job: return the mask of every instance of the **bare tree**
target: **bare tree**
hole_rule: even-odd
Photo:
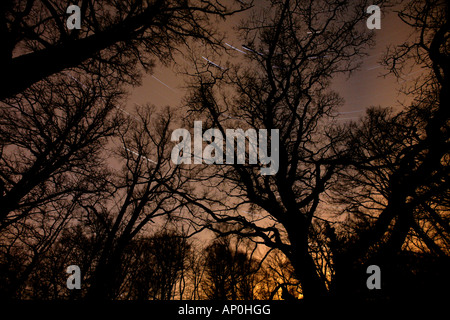
[[[25,92],[15,99],[0,105],[1,122],[0,133],[0,175],[2,182],[2,194],[0,198],[0,230],[39,211],[42,206],[47,205],[53,201],[74,196],[78,191],[83,191],[83,197],[89,197],[89,193],[96,193],[107,187],[100,184],[105,173],[101,149],[116,132],[121,122],[120,113],[115,112],[121,93],[115,87],[111,88],[106,84],[100,84],[94,81],[85,84],[63,77],[54,80],[52,86],[47,86],[43,83],[31,90]]]
[[[1,3],[0,37],[5,40],[0,53],[4,79],[8,79],[1,88],[0,99],[5,99],[23,91],[35,83],[68,68],[84,69],[112,80],[113,78],[135,84],[139,81],[139,73],[136,67],[139,64],[147,70],[153,65],[152,59],[155,57],[168,62],[179,44],[185,44],[188,38],[200,39],[211,44],[217,43],[216,34],[210,22],[211,17],[223,18],[236,12],[248,8],[239,1],[229,7],[217,1],[107,1],[86,0],[78,1],[81,11],[81,29],[67,30],[66,21],[69,16],[65,11],[74,2],[68,1],[38,0],[8,0]]]
[[[340,170],[345,152],[342,133],[333,121],[334,111],[342,102],[338,95],[329,89],[332,77],[341,73],[349,73],[357,68],[356,60],[371,43],[371,34],[365,25],[367,3],[363,1],[351,2],[333,2],[271,1],[268,7],[241,28],[245,51],[245,66],[222,68],[210,64],[204,69],[198,68],[189,102],[192,107],[192,116],[202,116],[206,118],[206,128],[217,128],[224,137],[228,128],[279,130],[279,151],[278,171],[273,175],[261,175],[258,166],[245,163],[230,165],[224,161],[211,175],[211,185],[223,191],[223,196],[185,196],[209,215],[207,225],[214,229],[214,223],[231,223],[236,227],[227,233],[235,233],[252,238],[272,248],[278,249],[285,254],[293,265],[305,297],[317,298],[327,296],[327,286],[314,260],[310,245],[314,240],[315,234],[312,230],[312,223],[317,219],[327,218],[319,214],[324,193],[333,182],[336,171]],[[273,139],[267,146],[275,144]],[[227,202],[220,202],[225,197]]]
[[[184,281],[186,285],[185,291],[185,295],[188,300],[200,300],[204,298],[204,293],[201,289],[206,270],[205,260],[205,256],[201,246],[197,245],[198,246],[193,247],[191,254],[188,258],[188,268],[184,274]]]
[[[386,274],[393,274],[387,289],[410,288],[403,283],[395,288],[396,274],[406,274],[410,270],[397,272],[402,265],[409,263],[405,261],[415,256],[416,266],[410,267],[420,272],[419,254],[434,257],[440,266],[449,266],[450,243],[448,221],[449,168],[448,164],[449,136],[449,66],[450,58],[448,53],[449,19],[449,5],[443,1],[412,1],[399,12],[400,18],[411,27],[413,32],[409,41],[398,47],[389,49],[384,60],[390,71],[401,79],[413,66],[421,67],[424,72],[411,85],[404,88],[404,92],[413,96],[413,102],[397,114],[388,109],[371,108],[360,124],[355,124],[350,134],[349,149],[353,150],[349,167],[339,179],[344,184],[336,186],[342,201],[347,204],[346,211],[352,215],[352,231],[343,235],[333,235],[335,254],[336,275],[342,274],[338,287],[342,290],[355,290],[350,279],[357,273],[362,274],[361,266],[371,262],[383,266]],[[448,283],[449,279],[443,272],[441,282]],[[408,289],[403,289],[403,293],[408,295]]]
[[[98,218],[106,230],[106,236],[88,295],[89,299],[109,299],[118,297],[120,287],[125,275],[119,267],[121,263],[125,250],[132,240],[140,235],[149,223],[156,223],[159,217],[170,219],[177,213],[181,212],[182,203],[173,196],[172,190],[181,190],[186,182],[186,178],[180,175],[180,168],[173,164],[170,159],[169,132],[172,114],[167,108],[159,115],[154,109],[147,106],[138,110],[139,118],[131,120],[129,128],[121,134],[121,144],[118,148],[123,162],[123,169],[112,182],[114,186],[112,196],[105,205],[99,207],[93,206],[85,207],[87,215]]]
[[[85,243],[89,240],[83,233],[79,225],[75,226],[74,221],[79,215],[79,196],[71,201],[65,199],[51,202],[50,204],[40,207],[39,211],[6,228],[1,235],[0,265],[3,270],[2,275],[1,296],[6,299],[58,299],[65,296],[65,269],[68,265],[75,264],[82,266],[84,271],[89,269],[84,265],[87,261],[86,257],[80,257],[78,253],[82,250],[95,250],[95,246],[91,246],[93,241],[83,247],[83,239]],[[76,240],[71,243],[68,239]]]
[[[273,300],[289,300],[301,298],[301,287],[295,275],[295,271],[289,261],[283,253],[278,250],[272,250],[263,263],[261,271],[261,280],[259,284],[259,289],[257,295],[260,299]]]
[[[183,273],[187,271],[188,265],[188,259],[191,254],[191,248],[187,238],[182,234],[173,231],[163,230],[152,236],[147,238],[137,239],[132,242],[129,249],[131,255],[129,265],[126,271],[128,275],[126,280],[123,285],[123,289],[128,299],[139,300],[170,300],[174,298],[177,293],[175,291],[176,287],[182,280]]]
[[[36,268],[41,266],[62,231],[78,219],[77,212],[80,205],[94,202],[103,197],[108,189],[107,170],[104,166],[105,158],[101,151],[120,126],[122,115],[116,112],[116,106],[122,94],[115,85],[110,86],[92,79],[83,83],[66,77],[55,76],[50,87],[43,82],[0,105],[0,112],[2,117],[0,131],[0,178],[2,186],[0,201],[1,258],[3,267],[14,273],[9,279],[4,287],[9,298],[25,298],[29,293],[24,291],[28,286],[30,277],[34,277]],[[21,265],[14,265],[18,258]]]
[[[232,241],[231,237],[222,237],[213,241],[209,246],[205,248],[205,277],[202,284],[203,289],[208,299],[217,300],[225,300],[229,299],[234,300],[240,299],[247,300],[251,300],[255,298],[256,276],[259,264],[257,260],[252,256],[251,252],[243,251],[239,241]]]
[[[149,71],[155,58],[168,63],[181,44],[187,44],[190,39],[199,39],[212,46],[220,40],[210,22],[211,17],[223,18],[248,6],[237,4],[229,8],[217,2],[159,1],[80,1],[82,29],[69,31],[66,27],[68,1],[8,0],[0,3],[0,36],[5,41],[0,51],[1,66],[6,80],[0,91],[0,203],[0,221],[2,265],[8,275],[1,280],[9,287],[7,296],[27,297],[21,290],[30,284],[30,277],[36,279],[41,273],[36,266],[52,262],[48,256],[54,252],[70,252],[71,247],[65,251],[57,251],[61,232],[77,223],[86,228],[87,235],[73,234],[74,238],[91,240],[95,247],[88,256],[80,260],[83,268],[112,269],[113,261],[118,258],[126,245],[156,214],[157,208],[165,210],[161,203],[169,203],[170,199],[159,194],[159,187],[165,183],[160,175],[162,162],[154,161],[155,169],[146,180],[148,189],[142,188],[145,166],[151,160],[139,156],[135,163],[133,157],[153,142],[129,138],[120,147],[129,167],[122,181],[112,179],[110,170],[105,165],[111,156],[103,149],[126,121],[118,104],[122,101],[124,83],[139,84],[140,66]],[[87,273],[94,289],[98,287],[100,271]],[[33,286],[33,296],[43,296],[46,284]],[[163,150],[162,145],[156,145],[157,153]],[[156,201],[153,213],[150,204],[160,196]],[[159,179],[160,183],[157,187],[151,183]],[[92,257],[100,252],[99,259]]]

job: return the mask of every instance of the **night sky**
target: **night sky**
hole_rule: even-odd
[[[417,76],[421,69],[416,69],[404,77],[404,80],[398,79],[391,74],[387,74],[385,67],[379,64],[388,46],[394,46],[402,44],[407,40],[412,31],[410,27],[403,23],[392,8],[386,9],[381,8],[382,13],[381,30],[375,30],[375,46],[367,51],[368,55],[362,58],[362,64],[359,70],[355,72],[350,76],[339,76],[332,82],[332,88],[340,94],[345,100],[343,106],[339,108],[338,123],[343,123],[357,120],[364,115],[367,108],[372,106],[391,107],[398,111],[402,108],[401,103],[407,102],[409,97],[399,93],[399,89]],[[169,106],[178,110],[183,109],[182,100],[186,92],[184,88],[187,79],[176,71],[187,65],[187,61],[180,57],[177,61],[178,65],[165,67],[157,65],[151,74],[144,75],[142,85],[131,90],[130,98],[127,102],[127,109],[131,112],[136,104],[141,105],[149,104],[159,107]],[[231,17],[221,25],[221,31],[225,32],[226,36],[224,41],[238,49],[244,50],[232,27],[238,25],[240,20],[244,20],[252,13],[244,12]],[[198,236],[202,239],[206,239],[211,236],[210,232],[203,232]],[[225,55],[220,58],[220,63],[232,58]],[[234,57],[239,58],[240,52],[231,50]],[[201,53],[197,53],[199,62],[203,62]]]
[[[402,44],[407,40],[412,30],[398,18],[394,8],[382,8],[381,30],[374,30],[376,37],[375,47],[367,51],[368,55],[362,59],[361,69],[352,74],[350,78],[343,76],[337,77],[333,83],[333,88],[346,100],[340,110],[339,120],[344,121],[356,120],[363,115],[366,108],[372,106],[392,107],[398,110],[402,106],[398,103],[408,101],[408,97],[398,93],[399,89],[417,76],[421,69],[414,70],[402,80],[398,80],[391,74],[384,76],[388,71],[379,63],[388,46]],[[142,86],[132,89],[127,108],[131,108],[136,104],[152,104],[158,106],[182,107],[182,98],[185,94],[184,88],[185,78],[177,72],[177,67],[172,66],[164,67],[158,64],[151,74],[144,74]],[[219,28],[226,34],[225,41],[237,48],[242,50],[242,44],[237,40],[233,26],[237,25],[241,19],[245,20],[251,12],[244,12],[228,18]],[[180,65],[187,65],[180,57],[177,62]],[[202,61],[202,54],[198,53],[198,58]],[[222,61],[228,59],[224,55]],[[240,55],[236,50],[235,54]]]

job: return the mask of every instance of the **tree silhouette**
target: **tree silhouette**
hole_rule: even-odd
[[[246,252],[239,248],[239,240],[233,245],[229,236],[217,239],[208,246],[205,250],[206,257],[205,258],[205,278],[203,282],[203,289],[208,299],[217,300],[235,300],[239,299],[248,300],[254,299],[255,294],[254,290],[256,285],[256,274],[258,270],[258,262]]]
[[[25,298],[30,294],[34,297],[38,292],[29,293],[24,291],[31,278],[35,278],[37,269],[43,266],[61,232],[77,219],[79,206],[103,198],[109,189],[106,178],[107,170],[104,166],[105,154],[101,152],[110,137],[116,134],[122,118],[121,113],[114,112],[122,94],[115,85],[104,84],[93,79],[89,82],[75,81],[67,77],[55,76],[51,81],[53,85],[47,86],[45,81],[0,105],[1,121],[0,133],[1,141],[0,168],[3,190],[0,200],[1,264],[6,271],[5,285],[1,288],[7,298]]]
[[[120,156],[123,160],[123,169],[111,183],[115,186],[111,197],[102,206],[95,206],[85,207],[87,214],[97,220],[106,230],[106,235],[88,296],[89,299],[107,299],[116,298],[119,293],[120,286],[125,276],[117,266],[120,265],[126,249],[133,239],[140,235],[148,224],[154,222],[159,218],[170,218],[182,207],[182,203],[173,197],[172,190],[179,190],[186,182],[186,178],[181,177],[179,168],[171,162],[170,157],[169,130],[172,116],[170,110],[166,109],[159,114],[153,108],[147,107],[136,110],[140,118],[136,119],[129,118],[131,122],[129,128],[121,133],[121,144],[118,148]]]
[[[438,266],[448,266],[449,260],[448,208],[449,174],[448,158],[449,142],[449,92],[449,57],[448,52],[449,8],[447,3],[440,1],[411,1],[399,14],[400,18],[414,30],[412,42],[388,50],[384,62],[400,78],[415,64],[423,68],[424,72],[411,86],[405,87],[405,92],[414,97],[413,102],[397,113],[387,109],[370,109],[362,123],[356,124],[350,132],[349,149],[353,150],[350,161],[351,165],[342,177],[343,184],[336,187],[353,218],[353,234],[342,239],[335,249],[337,276],[342,275],[342,279],[337,279],[339,289],[345,291],[352,290],[350,283],[355,271],[370,262],[381,265],[394,283],[399,274],[411,273],[400,268],[415,261],[419,270],[426,260],[439,261]],[[410,284],[401,283],[385,289],[396,290],[403,287],[402,294],[410,294]],[[441,281],[448,283],[448,277],[437,266],[436,270],[441,276]]]
[[[216,1],[164,1],[160,0],[150,1],[102,1],[82,0],[80,4],[82,20],[80,30],[69,31],[66,27],[67,7],[72,4],[70,1],[36,0],[18,1],[8,0],[1,3],[0,37],[5,40],[0,53],[4,79],[8,79],[0,90],[0,99],[5,99],[23,91],[35,83],[61,71],[72,68],[81,69],[110,79],[114,78],[134,84],[138,83],[139,73],[135,66],[140,65],[145,69],[151,68],[154,56],[166,62],[181,43],[185,44],[188,38],[200,39],[211,44],[217,43],[216,35],[210,23],[212,17],[223,18],[248,7],[237,1],[235,6],[228,7]]]
[[[214,222],[235,224],[235,229],[226,233],[235,233],[253,238],[270,247],[281,250],[289,259],[293,266],[305,297],[317,298],[327,296],[327,288],[315,262],[309,244],[315,240],[311,225],[319,216],[319,205],[324,193],[333,182],[335,174],[344,165],[340,159],[345,151],[342,132],[333,123],[333,112],[342,102],[338,95],[328,88],[333,75],[350,72],[358,67],[355,60],[371,42],[371,34],[364,25],[366,2],[331,2],[272,1],[270,5],[260,16],[256,16],[240,29],[247,50],[245,66],[223,70],[208,65],[206,70],[199,67],[193,78],[192,92],[188,100],[193,115],[201,115],[207,118],[206,128],[217,128],[225,137],[225,128],[280,129],[279,164],[278,173],[262,177],[256,165],[219,165],[212,174],[208,171],[203,175],[214,179],[214,186],[221,186],[227,202],[220,206],[221,196],[200,197],[186,196],[208,214],[207,225],[214,228]],[[250,214],[244,214],[245,206],[250,203]],[[210,202],[202,201],[208,197]]]
[[[130,264],[126,271],[129,279],[124,282],[123,287],[128,299],[139,300],[171,300],[175,295],[175,285],[181,281],[183,271],[188,268],[188,258],[191,253],[191,249],[190,244],[184,235],[162,229],[158,234],[148,238],[134,240],[129,249],[131,257]]]
[[[159,170],[166,165],[158,153],[167,149],[167,139],[138,126],[146,140],[125,135],[128,120],[122,115],[128,113],[118,105],[123,102],[124,84],[138,84],[141,70],[150,70],[155,58],[165,63],[173,60],[173,54],[192,39],[200,39],[209,46],[218,44],[220,39],[210,19],[225,17],[248,7],[237,2],[229,7],[214,1],[78,1],[82,15],[81,29],[69,31],[66,27],[68,1],[9,0],[0,2],[0,35],[4,43],[0,50],[0,62],[6,80],[0,91],[0,201],[1,265],[6,274],[2,279],[2,290],[7,298],[43,297],[51,286],[49,280],[40,284],[34,281],[43,275],[39,267],[62,265],[67,261],[59,259],[51,260],[51,255],[80,253],[79,263],[91,288],[88,292],[98,290],[99,298],[117,294],[123,275],[112,275],[111,287],[103,288],[116,263],[120,260],[127,245],[152,219],[163,214],[157,209],[170,213],[176,206],[169,208],[170,197],[158,193],[162,185],[174,177],[175,170],[164,172]],[[116,172],[107,167],[111,155],[105,147],[112,143],[114,137],[122,138],[120,149],[128,167],[123,176],[115,177]],[[92,250],[74,245],[69,239],[78,239],[93,244]],[[87,234],[71,233],[67,230],[74,225],[82,226]],[[155,166],[149,170],[149,159],[138,155],[154,156]],[[66,251],[58,247],[63,240],[71,244]],[[53,298],[59,295],[59,285],[53,284]],[[61,279],[60,271],[52,269],[53,279]],[[141,113],[141,122],[149,122],[149,114]],[[144,149],[149,145],[156,146],[157,154]],[[166,133],[168,129],[156,124],[159,133]]]
[[[0,134],[1,145],[0,162],[0,175],[3,182],[3,194],[0,198],[0,230],[33,214],[43,206],[48,205],[53,201],[75,196],[79,192],[88,197],[90,193],[97,193],[107,188],[93,181],[101,181],[105,171],[102,167],[103,160],[100,151],[110,137],[116,133],[121,120],[120,114],[114,111],[120,98],[121,92],[105,84],[99,85],[95,82],[84,84],[65,78],[54,79],[52,86],[41,85],[0,106],[1,121]]]
[[[65,25],[68,1],[38,0],[7,0],[0,3],[0,35],[5,44],[0,49],[0,61],[6,82],[0,91],[0,299],[137,300],[209,299],[213,300],[302,299],[328,302],[332,299],[361,301],[436,298],[450,285],[449,101],[449,5],[444,0],[410,0],[397,14],[413,30],[410,39],[400,46],[388,48],[382,63],[401,81],[416,67],[424,72],[412,82],[406,82],[403,91],[412,100],[399,111],[392,108],[370,107],[362,119],[342,125],[335,119],[343,100],[330,88],[337,75],[348,75],[357,69],[360,58],[373,43],[373,31],[366,29],[367,6],[387,2],[270,0],[260,7],[237,28],[243,48],[229,51],[227,64],[220,60],[222,39],[214,18],[224,18],[252,6],[239,1],[223,4],[217,1],[114,1],[78,0],[82,15],[81,29],[68,31]],[[214,128],[226,138],[227,129],[261,130],[279,129],[279,160],[272,175],[260,174],[268,165],[259,157],[256,164],[248,160],[254,148],[262,152],[249,135],[244,139],[249,149],[233,142],[232,151],[244,153],[245,163],[228,163],[228,152],[216,165],[178,165],[172,162],[173,142],[170,135],[180,123],[191,127],[194,121],[202,120],[203,130]],[[174,62],[176,52],[191,53],[194,71],[188,71],[188,92],[181,110],[144,105],[132,111],[122,109],[127,85],[139,84],[141,72],[151,70],[156,59],[163,63]],[[75,264],[82,270],[82,290],[67,289],[65,267]],[[382,290],[369,290],[366,285],[368,265],[381,266]],[[199,50],[206,50],[208,58],[199,63]],[[268,138],[268,149],[276,145],[274,134]],[[190,238],[206,229],[215,233],[202,234],[198,239]],[[191,40],[200,40],[201,48],[195,46]]]

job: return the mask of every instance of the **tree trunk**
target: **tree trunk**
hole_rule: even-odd
[[[62,71],[65,69],[79,66],[82,62],[92,57],[99,52],[119,42],[128,40],[143,30],[143,26],[149,26],[155,18],[160,13],[163,1],[158,1],[142,13],[134,17],[127,19],[120,23],[108,29],[96,33],[85,38],[73,40],[68,40],[54,46],[19,56],[10,60],[2,66],[3,78],[8,79],[0,89],[0,100],[7,98],[22,92],[33,84],[47,77]]]
[[[313,300],[317,300],[328,296],[328,291],[324,282],[319,275],[314,261],[309,252],[308,251],[308,237],[306,232],[304,232],[300,226],[294,230],[288,230],[289,239],[291,244],[289,252],[284,252],[289,259],[294,268],[296,277],[300,282],[304,299]]]

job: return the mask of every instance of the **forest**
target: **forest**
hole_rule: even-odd
[[[0,63],[3,80],[0,89],[0,300],[11,300],[104,300],[283,300],[358,299],[371,302],[442,297],[450,285],[450,6],[446,0],[242,0],[1,0],[0,5]],[[367,7],[381,7],[381,30],[387,27],[387,11],[407,29],[400,44],[383,47],[377,60],[384,75],[397,80],[404,103],[381,99],[392,85],[377,90],[377,104],[358,99],[359,117],[341,118],[352,112],[339,89],[347,78],[361,77],[361,64],[377,44],[377,29],[369,29]],[[149,75],[168,87],[152,74],[161,68],[176,70],[173,79],[183,84],[181,102],[169,104],[150,99],[144,104],[132,104],[133,90],[146,88]],[[69,287],[68,266],[79,267],[78,287]],[[80,15],[74,18],[66,8],[76,5]],[[79,19],[79,28],[70,28],[69,18]]]

